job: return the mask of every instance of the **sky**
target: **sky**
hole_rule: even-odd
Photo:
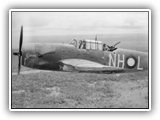
[[[19,39],[20,29],[21,25],[23,25],[24,31],[24,38],[28,39],[32,36],[42,36],[63,35],[75,35],[96,34],[140,34],[147,33],[148,31],[148,13],[146,12],[12,12],[12,36],[13,46],[17,46]]]

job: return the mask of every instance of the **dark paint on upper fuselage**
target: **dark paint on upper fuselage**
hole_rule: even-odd
[[[27,67],[38,69],[49,70],[59,70],[59,63],[61,60],[68,59],[83,59],[92,61],[100,63],[104,65],[108,65],[121,68],[125,67],[125,71],[129,71],[146,70],[148,69],[148,55],[147,53],[130,50],[122,49],[118,48],[118,49],[112,52],[111,51],[95,50],[79,49],[72,45],[64,43],[44,43],[46,44],[36,43],[34,44],[32,43],[28,44],[25,44],[22,48],[22,65],[26,66]],[[127,61],[129,57],[133,57],[135,60],[136,61],[135,66],[134,66],[130,68],[127,64],[128,64]],[[111,60],[112,57],[112,62]]]

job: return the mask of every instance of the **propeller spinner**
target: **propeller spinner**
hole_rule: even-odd
[[[19,57],[18,64],[18,75],[19,75],[21,67],[21,60],[22,52],[21,48],[22,50],[23,38],[23,26],[21,26],[20,38],[19,43],[19,51],[18,52],[14,52],[13,55],[15,55]]]

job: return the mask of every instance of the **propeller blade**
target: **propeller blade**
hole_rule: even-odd
[[[19,47],[19,52],[21,56],[21,50],[23,42],[23,26],[21,26],[20,38]]]
[[[21,66],[21,56],[19,56],[19,60],[18,67],[18,76],[20,74]]]

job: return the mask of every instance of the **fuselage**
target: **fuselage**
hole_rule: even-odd
[[[82,59],[89,60],[95,62],[100,63],[104,65],[116,67],[125,69],[125,71],[132,71],[147,70],[148,68],[148,54],[143,52],[138,52],[138,51],[122,49],[118,48],[117,50],[111,52],[111,51],[96,50],[88,49],[79,49],[74,46],[74,45],[62,43],[38,43],[34,44],[32,43],[30,44],[25,44],[22,48],[22,65],[28,67],[37,69],[50,70],[59,70],[59,64],[61,60],[68,59]]]

